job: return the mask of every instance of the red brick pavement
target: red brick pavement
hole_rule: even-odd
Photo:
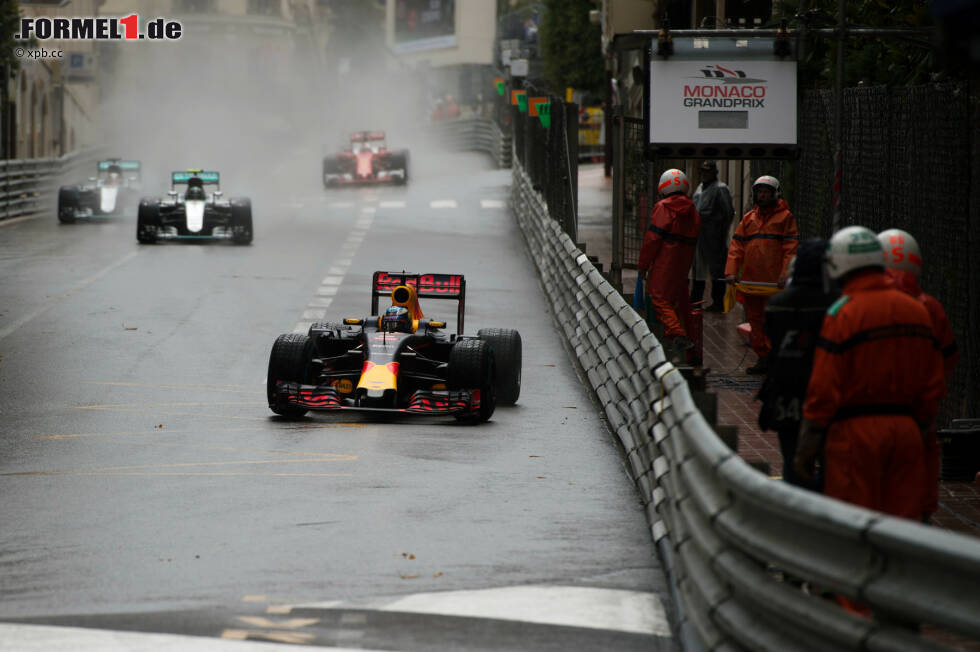
[[[748,463],[768,463],[771,477],[781,477],[782,461],[775,432],[763,432],[758,428],[757,417],[760,404],[754,397],[761,383],[760,377],[747,375],[744,370],[755,363],[756,357],[736,330],[737,325],[746,321],[741,305],[727,314],[704,312],[704,365],[711,370],[708,376],[708,390],[718,394],[718,424],[723,425],[735,425],[738,429],[738,452]],[[937,526],[980,537],[980,484],[973,482],[941,482],[939,496],[940,506],[932,522]]]

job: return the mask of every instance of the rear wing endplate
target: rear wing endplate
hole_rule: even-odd
[[[392,290],[401,285],[408,285],[415,289],[417,297],[422,298],[449,299],[457,301],[457,333],[462,335],[464,324],[465,302],[465,279],[463,275],[457,274],[415,274],[404,272],[391,272],[377,271],[373,273],[372,290],[371,315],[378,315],[379,297],[390,297]]]

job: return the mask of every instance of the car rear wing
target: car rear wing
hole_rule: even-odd
[[[119,167],[122,172],[134,172],[138,175],[141,175],[141,165],[140,161],[134,160],[126,160],[115,158],[111,159],[102,160],[98,162],[98,171],[101,173],[108,172],[111,167],[115,166]]]
[[[207,171],[196,169],[190,169],[183,171],[174,171],[171,176],[172,186],[179,184],[187,184],[191,178],[198,177],[204,185],[219,185],[220,181],[220,176],[218,171]]]
[[[462,335],[464,324],[465,302],[465,279],[463,275],[457,274],[415,274],[404,272],[391,272],[377,271],[373,273],[372,286],[372,292],[371,315],[378,315],[379,297],[390,297],[392,290],[401,285],[413,286],[418,298],[428,298],[457,300],[457,333]]]

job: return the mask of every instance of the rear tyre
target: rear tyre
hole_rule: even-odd
[[[59,189],[57,214],[58,218],[61,223],[74,223],[76,210],[79,206],[79,193],[77,188],[71,187],[63,187]]]
[[[144,244],[154,243],[157,239],[158,229],[160,225],[160,219],[159,200],[142,199],[138,207],[137,226],[137,239],[139,243]]]
[[[517,330],[498,328],[486,328],[478,330],[478,337],[489,343],[493,351],[496,368],[496,389],[497,401],[502,405],[514,405],[518,400],[521,388],[522,346],[521,336]]]
[[[453,347],[450,353],[448,376],[448,386],[450,390],[475,389],[480,391],[480,406],[478,412],[455,416],[458,420],[476,423],[488,421],[493,414],[496,404],[495,375],[494,357],[488,342],[479,339],[471,340],[459,340]]]
[[[250,200],[246,198],[231,200],[231,215],[232,237],[233,243],[241,245],[250,244],[253,239],[253,226],[251,206]]]
[[[289,418],[299,418],[306,414],[308,409],[281,404],[276,391],[278,382],[288,382],[305,383],[308,377],[308,366],[311,350],[311,341],[308,336],[298,333],[281,334],[276,340],[271,350],[267,380],[267,396],[270,409],[277,414]]]

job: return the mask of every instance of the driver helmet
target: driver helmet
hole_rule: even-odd
[[[392,306],[387,308],[382,316],[382,330],[386,332],[412,332],[411,325],[411,319],[408,310],[402,306]]]
[[[206,200],[207,198],[203,185],[199,179],[196,183],[194,179],[192,179],[188,186],[185,196],[185,200]]]

